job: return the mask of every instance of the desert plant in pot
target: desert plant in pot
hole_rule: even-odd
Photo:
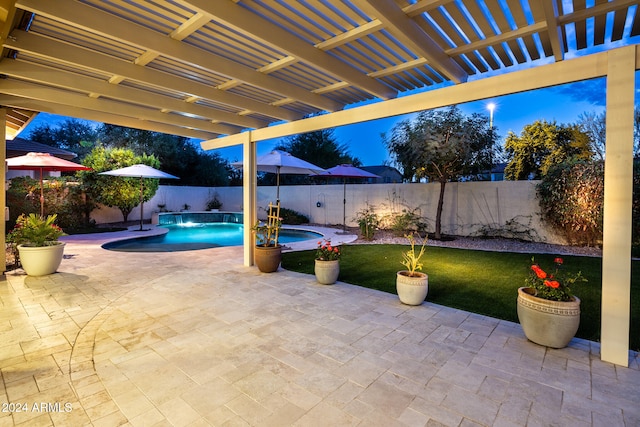
[[[44,217],[34,214],[23,214],[18,217],[15,227],[7,236],[7,242],[16,245],[21,265],[27,274],[31,276],[41,276],[55,273],[61,262],[63,255],[65,243],[57,240],[65,234],[55,223],[57,215],[51,215]]]
[[[571,341],[578,329],[580,321],[580,299],[573,295],[571,288],[575,283],[587,281],[580,272],[573,274],[563,271],[564,260],[557,256],[554,261],[555,269],[553,273],[547,273],[533,259],[529,274],[525,282],[526,286],[518,288],[517,307],[518,318],[525,335],[529,340],[540,345],[555,348],[563,348]]]
[[[416,253],[416,242],[413,233],[405,236],[409,241],[410,245],[410,249],[403,253],[403,259],[401,262],[406,268],[406,270],[398,271],[396,277],[396,288],[398,296],[401,302],[408,305],[421,305],[424,301],[428,292],[428,274],[421,272],[423,266],[421,259],[425,253],[427,238],[423,240],[420,250]]]
[[[340,258],[342,254],[340,246],[332,246],[331,241],[327,239],[324,239],[318,242],[318,246],[316,250],[314,272],[318,283],[327,285],[334,284],[338,278],[340,270]]]

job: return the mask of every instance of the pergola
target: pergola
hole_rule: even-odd
[[[627,366],[630,322],[631,225],[634,77],[639,64],[640,6],[633,0],[109,0],[0,0],[0,37],[3,47],[0,63],[0,116],[6,138],[15,136],[39,111],[200,139],[205,150],[242,144],[244,156],[245,264],[253,264],[253,245],[249,229],[256,219],[256,142],[268,139],[600,77],[607,78],[607,142],[606,146],[601,359]],[[0,206],[5,203],[4,179],[0,189]],[[4,165],[5,151],[0,149],[0,160]]]

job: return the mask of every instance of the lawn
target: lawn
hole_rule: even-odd
[[[523,286],[529,270],[531,254],[483,251],[433,247],[428,246],[423,271],[429,275],[429,289],[427,301],[501,319],[517,322],[516,301],[518,287]],[[394,294],[396,272],[405,268],[399,262],[408,245],[344,245],[339,280],[345,282]],[[563,256],[565,268],[569,271],[581,271],[589,282],[575,285],[574,292],[581,300],[581,321],[577,337],[599,342],[601,314],[601,287],[602,267],[600,258],[573,256]],[[640,260],[632,263],[631,316],[630,349],[640,350]],[[313,274],[315,250],[283,253],[282,267],[289,270]],[[535,254],[535,259],[544,268],[551,269],[555,255]]]

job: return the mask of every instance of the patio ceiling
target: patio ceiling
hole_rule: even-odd
[[[208,140],[280,122],[293,121],[315,113],[336,111],[357,103],[394,98],[406,93],[440,87],[605,50],[640,40],[640,9],[635,0],[594,1],[576,0],[349,0],[264,0],[260,1],[204,0],[0,0],[0,37],[4,46],[0,66],[0,105],[8,108],[7,136],[16,135],[37,111]]]

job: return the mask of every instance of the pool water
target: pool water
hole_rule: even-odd
[[[170,230],[165,235],[136,238],[118,241],[105,244],[103,248],[116,251],[135,252],[166,252],[192,250],[228,246],[239,246],[243,244],[243,225],[232,223],[195,223],[191,224],[169,225],[161,226]],[[281,229],[278,242],[283,244],[306,240],[322,238],[321,234],[303,230]]]

